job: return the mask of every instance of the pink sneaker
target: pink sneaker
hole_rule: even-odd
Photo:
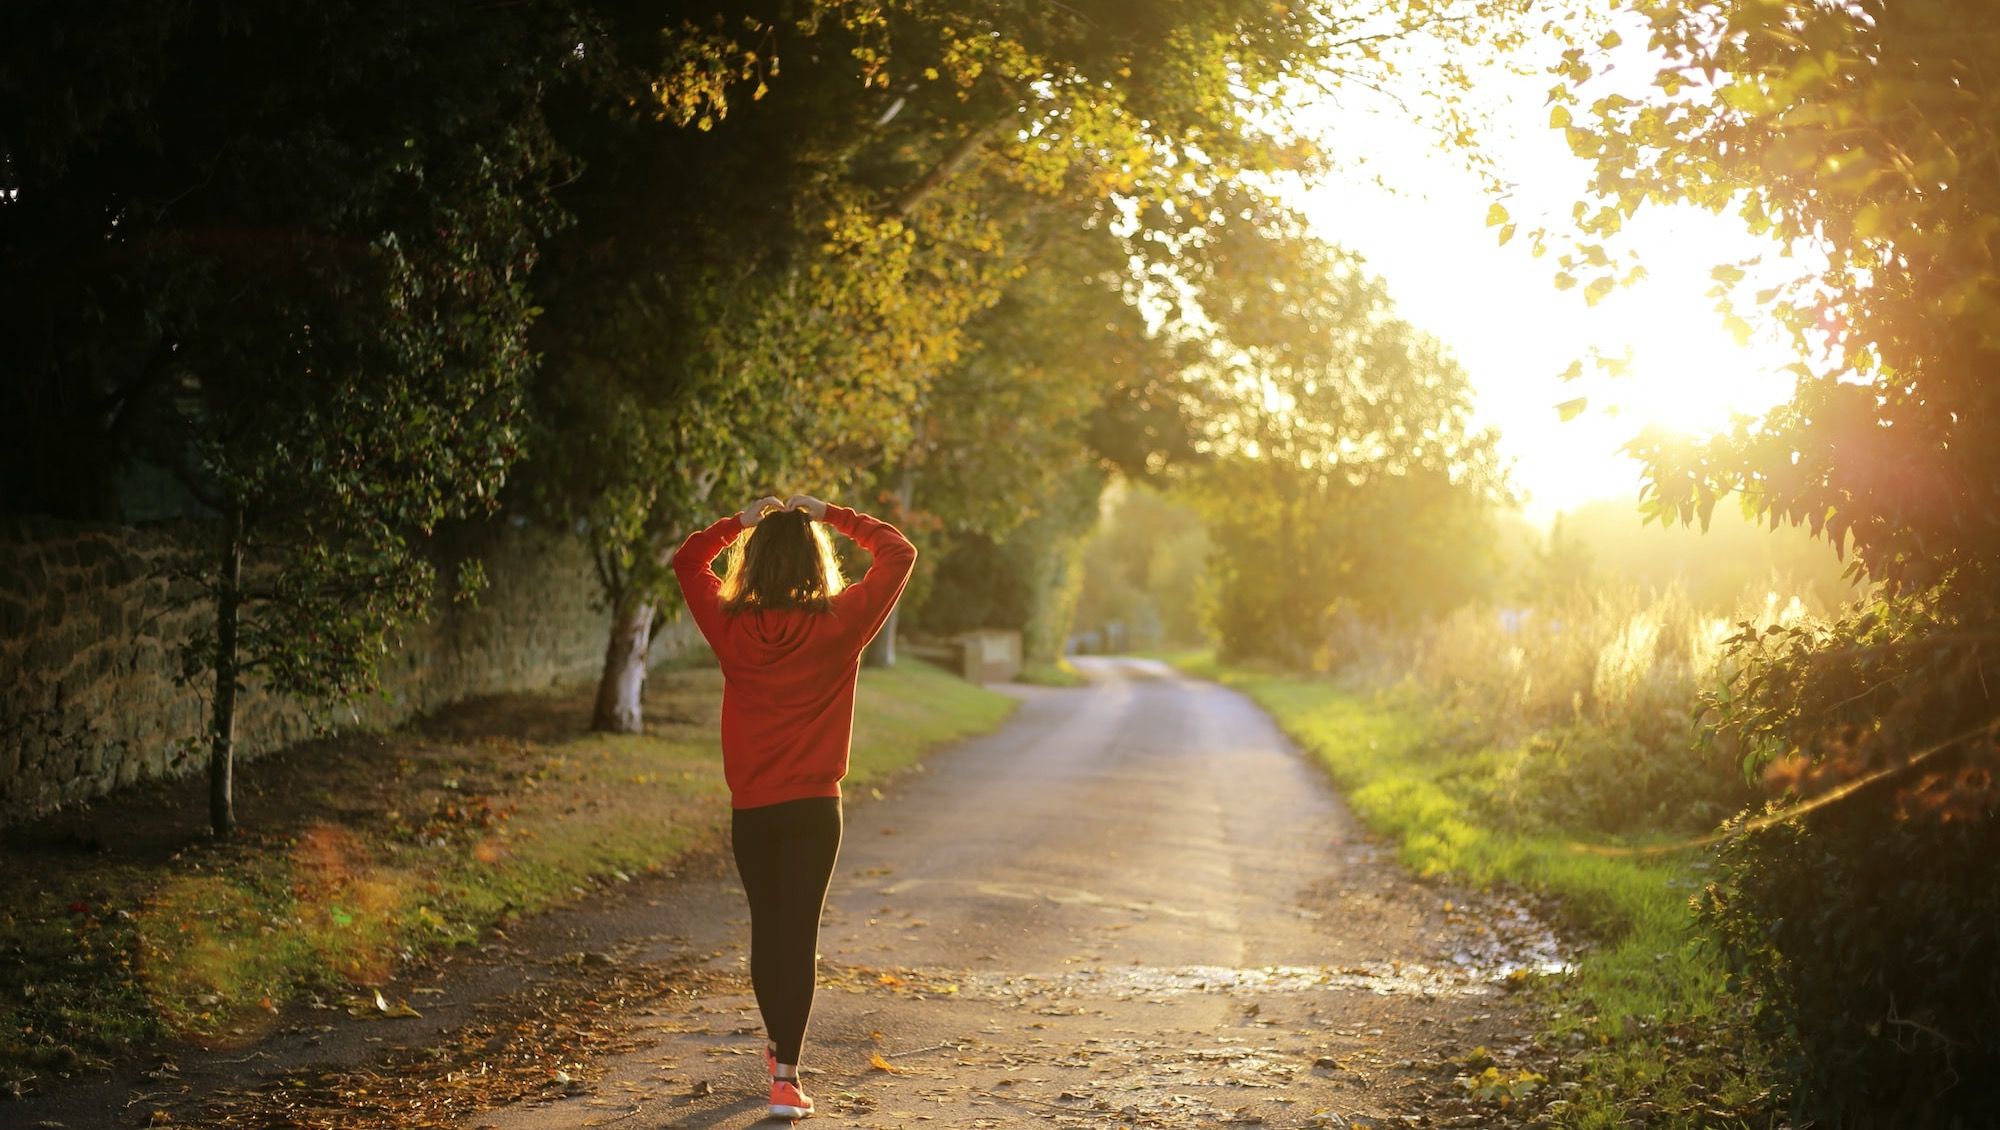
[[[769,1113],[772,1118],[799,1119],[809,1117],[813,1114],[813,1101],[802,1093],[795,1079],[774,1079],[772,1083]]]
[[[767,1042],[764,1052],[764,1056],[767,1067],[767,1078],[775,1080],[777,1064],[774,1045]]]

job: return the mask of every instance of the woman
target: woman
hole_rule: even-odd
[[[768,496],[688,537],[674,557],[674,569],[695,621],[717,656],[725,679],[721,724],[725,775],[732,794],[732,846],[751,912],[751,976],[769,1039],[765,1055],[771,1080],[771,1116],[798,1119],[812,1114],[813,1103],[800,1089],[797,1070],[815,988],[817,931],[843,829],[839,783],[847,769],[859,657],[888,617],[914,566],[915,549],[893,526],[849,509],[797,494],[785,502]],[[852,586],[844,586],[827,527],[849,536],[873,556],[867,573]],[[714,558],[741,540],[721,580],[711,571]]]

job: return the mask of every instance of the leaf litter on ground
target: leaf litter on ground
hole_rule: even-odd
[[[469,1115],[512,1103],[560,1101],[588,1094],[607,1057],[639,1048],[643,1042],[636,1014],[664,1001],[717,991],[741,990],[740,976],[713,971],[690,958],[658,963],[631,962],[609,971],[579,967],[502,999],[471,1023],[439,1034],[433,1044],[385,1049],[368,1062],[351,1067],[287,1070],[242,1089],[216,1093],[185,1112],[166,1111],[175,1122],[220,1130],[247,1130],[286,1125],[337,1125],[347,1130],[460,1130]],[[642,1096],[625,1087],[634,1101]],[[697,1094],[706,1080],[693,1083]]]

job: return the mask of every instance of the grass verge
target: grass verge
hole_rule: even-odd
[[[1025,664],[1015,679],[1019,682],[1034,685],[1054,687],[1074,687],[1086,685],[1089,681],[1066,659],[1060,658],[1052,662],[1038,662]]]
[[[239,770],[240,837],[219,845],[204,837],[201,781],[143,785],[81,810],[6,831],[0,871],[0,1085],[19,1094],[116,1059],[169,1035],[209,1046],[247,1046],[271,1031],[286,1001],[314,993],[360,1010],[409,1007],[370,989],[428,951],[476,940],[489,926],[585,897],[595,886],[663,868],[693,846],[716,842],[729,810],[716,735],[722,677],[711,668],[655,672],[646,689],[647,735],[585,734],[590,699],[579,691],[468,703],[392,735],[347,735],[251,762]],[[849,783],[871,786],[946,743],[994,728],[1016,703],[917,661],[861,674]]]
[[[1206,652],[1181,652],[1160,656],[1184,672],[1241,689],[1270,713],[1285,732],[1324,765],[1365,824],[1397,845],[1403,862],[1419,874],[1519,886],[1556,899],[1566,927],[1591,942],[1572,972],[1536,989],[1545,1019],[1542,1043],[1560,1061],[1549,1086],[1532,1102],[1553,1125],[1582,1128],[1771,1126],[1768,1060],[1745,1033],[1743,1005],[1727,994],[1725,973],[1693,928],[1687,898],[1703,882],[1704,858],[1687,854],[1643,856],[1593,854],[1559,832],[1516,829],[1479,802],[1499,764],[1492,751],[1455,752],[1435,739],[1421,714],[1326,679],[1221,666]]]

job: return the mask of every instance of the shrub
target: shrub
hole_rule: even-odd
[[[1628,585],[1579,586],[1541,608],[1466,607],[1402,642],[1383,642],[1368,650],[1382,656],[1371,674],[1379,682],[1399,682],[1405,693],[1442,716],[1438,730],[1470,749],[1493,749],[1482,797],[1493,813],[1525,825],[1602,834],[1705,831],[1756,798],[1737,770],[1729,743],[1703,743],[1696,711],[1703,692],[1724,682],[1732,671],[1721,645],[1731,621],[1699,611],[1677,587],[1659,591]],[[1791,622],[1804,615],[1804,605],[1763,589],[1744,600],[1742,616],[1760,622]]]
[[[1652,732],[1573,725],[1540,731],[1513,749],[1496,754],[1499,762],[1487,804],[1524,826],[1606,836],[1645,831],[1697,832],[1712,829],[1742,805],[1750,790],[1724,760],[1698,747],[1690,715],[1662,714]]]
[[[1816,814],[1733,840],[1721,854],[1724,876],[1696,898],[1701,921],[1720,941],[1740,987],[1755,992],[1763,1024],[1785,1054],[1799,1113],[1825,1127],[1991,1126],[2000,1108],[2000,983],[2000,890],[1993,864],[2000,856],[2000,825],[1993,820],[1900,819],[1895,789],[1876,785]]]
[[[2000,1106],[2000,914],[2000,793],[1994,786],[2000,746],[1985,658],[1997,614],[1981,593],[1947,585],[1857,608],[1839,619],[1742,634],[1732,642],[1744,672],[1714,704],[1742,750],[1746,768],[1761,771],[1779,794],[1773,805],[1811,804],[1771,829],[1749,830],[1724,848],[1720,878],[1699,896],[1696,908],[1757,1002],[1765,1026],[1786,1041],[1798,1114],[1832,1127],[1992,1126]]]

